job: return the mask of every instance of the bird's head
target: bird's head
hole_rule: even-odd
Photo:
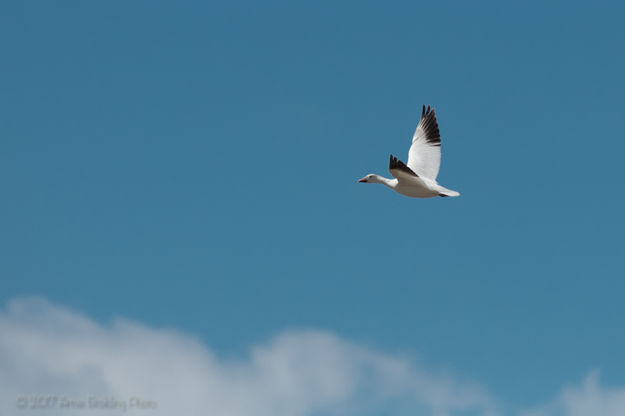
[[[377,180],[378,176],[374,174],[369,174],[364,177],[358,180],[359,183],[378,183],[379,181]]]

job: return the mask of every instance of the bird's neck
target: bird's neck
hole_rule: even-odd
[[[378,183],[382,184],[392,189],[396,187],[398,182],[397,179],[390,179],[377,175],[373,178],[375,178],[375,182]]]

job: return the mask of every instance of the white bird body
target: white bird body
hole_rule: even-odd
[[[370,183],[380,183],[392,189],[398,193],[409,197],[422,198],[427,198],[439,196],[456,196],[460,195],[456,191],[450,190],[441,186],[435,181],[422,177],[407,178],[406,180],[390,179],[377,175],[371,175],[367,182]]]
[[[461,195],[457,192],[440,186],[435,180],[439,170],[441,153],[440,148],[440,135],[434,109],[424,105],[421,118],[414,135],[409,154],[407,165],[402,162],[392,155],[390,156],[389,171],[394,179],[387,178],[374,174],[370,174],[359,180],[359,182],[370,183],[380,183],[385,185],[400,194],[411,197],[420,198],[427,198],[439,196],[444,197],[455,197]]]

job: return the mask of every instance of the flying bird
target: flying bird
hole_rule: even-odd
[[[368,174],[357,182],[364,183],[379,183],[385,185],[398,193],[406,196],[418,198],[443,197],[456,197],[461,195],[457,192],[446,188],[439,185],[436,180],[440,165],[441,152],[440,148],[441,144],[440,134],[434,108],[423,106],[421,118],[413,137],[407,164],[390,154],[389,172],[395,179],[390,179],[374,174]]]

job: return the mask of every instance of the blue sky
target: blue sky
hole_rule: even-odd
[[[480,382],[502,401],[523,407],[544,401],[596,368],[607,385],[625,386],[624,279],[623,238],[625,234],[622,157],[625,147],[625,59],[623,55],[625,6],[617,2],[527,2],[515,5],[498,2],[316,2],[315,3],[111,2],[9,2],[1,6],[0,187],[4,198],[0,208],[0,304],[34,294],[106,323],[117,316],[193,334],[220,353],[237,354],[251,344],[288,329],[318,328],[386,352],[415,354],[428,367],[449,370]],[[356,184],[365,173],[386,173],[389,152],[404,160],[423,104],[436,107],[443,144],[440,184],[461,192],[461,198],[418,200],[400,197],[383,187]]]

